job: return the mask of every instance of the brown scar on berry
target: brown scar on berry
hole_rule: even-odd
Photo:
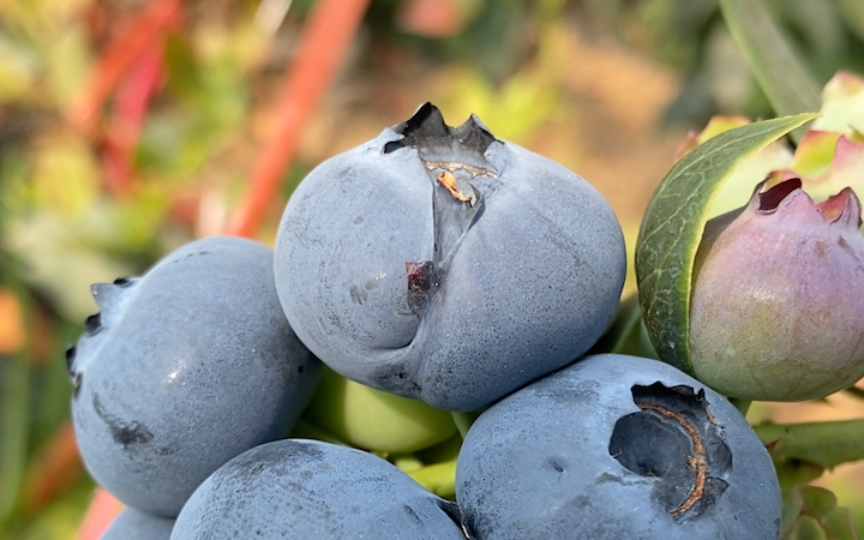
[[[497,172],[492,169],[484,167],[478,167],[458,162],[432,161],[424,160],[423,162],[426,169],[432,171],[436,169],[443,169],[447,171],[454,172],[457,170],[467,171],[474,179],[478,176],[486,176],[492,178],[497,178],[498,176]]]
[[[454,198],[462,202],[468,202],[469,204],[473,204],[473,197],[464,195],[461,191],[457,189],[456,178],[449,172],[444,170],[437,178],[438,183],[445,187]]]
[[[694,506],[699,500],[703,498],[707,481],[707,465],[704,445],[701,437],[695,427],[684,417],[664,407],[651,403],[638,403],[639,408],[643,410],[649,410],[676,422],[685,430],[692,440],[694,455],[688,459],[688,464],[695,472],[694,486],[687,498],[676,508],[668,512],[675,517],[679,516]]]
[[[720,427],[722,427],[722,423],[717,419],[706,405],[705,407],[705,411],[707,415],[709,421],[714,425]]]

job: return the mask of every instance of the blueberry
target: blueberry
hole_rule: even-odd
[[[157,516],[126,507],[119,514],[100,538],[100,540],[169,540],[175,520]]]
[[[78,444],[87,469],[96,481],[129,506],[165,517],[175,517],[187,498],[204,479],[225,462],[253,446],[284,436],[310,397],[318,378],[320,364],[294,335],[280,307],[272,278],[272,251],[257,242],[236,238],[218,237],[196,241],[170,254],[142,277],[117,284],[97,284],[91,289],[101,310],[98,316],[90,317],[84,334],[67,356],[69,371],[76,388],[72,400],[72,413]]]
[[[467,526],[479,540],[521,540],[559,538],[623,539],[778,539],[780,534],[781,504],[779,484],[769,455],[742,415],[724,397],[675,368],[657,361],[621,355],[592,356],[521,389],[484,412],[469,430],[457,460],[456,496]]]
[[[451,410],[472,410],[483,407],[530,381],[571,362],[596,342],[617,306],[625,275],[625,251],[621,229],[610,207],[586,181],[560,165],[516,145],[495,139],[475,116],[456,129],[446,125],[438,109],[427,103],[407,122],[382,132],[376,139],[324,162],[302,181],[284,211],[275,249],[275,273],[280,301],[298,336],[322,361],[347,378],[403,396],[419,398],[436,407]]]
[[[172,540],[191,540],[203,538],[244,538],[292,540],[464,540],[455,505],[434,496],[390,463],[374,455],[359,450],[317,441],[297,439],[285,439],[256,447],[233,459],[218,470],[197,489],[179,515],[172,536]]]

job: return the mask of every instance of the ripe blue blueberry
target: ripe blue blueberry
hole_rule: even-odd
[[[571,362],[596,342],[616,307],[625,276],[625,249],[620,227],[609,205],[586,181],[560,165],[516,145],[498,140],[474,117],[455,129],[446,125],[438,109],[427,103],[408,122],[384,130],[376,139],[324,162],[300,183],[284,212],[275,249],[275,273],[280,301],[298,336],[322,361],[347,378],[449,410],[472,410],[485,406],[534,379]]]
[[[178,517],[171,540],[194,540],[206,538],[252,538],[266,540],[464,540],[455,505],[431,494],[390,463],[370,453],[318,441],[288,439],[260,445],[231,460],[212,475],[195,491]]]
[[[125,507],[101,536],[99,540],[169,540],[175,520],[157,516],[143,512],[130,507]]]
[[[781,502],[779,485],[770,457],[742,415],[723,396],[663,362],[620,355],[592,356],[519,390],[485,411],[469,430],[457,460],[456,496],[467,526],[479,540],[544,540],[552,538],[631,539],[674,539],[776,540],[780,534]]]
[[[216,237],[193,242],[167,256],[143,277],[92,286],[92,290],[101,311],[88,319],[85,333],[66,356],[74,385],[72,413],[78,444],[86,466],[95,480],[127,505],[165,517],[176,517],[186,499],[205,478],[225,462],[253,446],[284,436],[310,397],[318,378],[320,364],[294,335],[280,307],[273,282],[271,250],[258,243],[240,238]]]

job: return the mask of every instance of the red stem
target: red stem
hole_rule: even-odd
[[[133,160],[135,148],[138,144],[145,119],[150,98],[157,92],[162,78],[163,56],[165,41],[163,36],[159,36],[145,48],[131,66],[118,85],[114,98],[113,114],[106,127],[105,147],[103,157],[103,173],[107,190],[117,196],[130,195],[135,189],[134,181]]]
[[[83,521],[80,527],[78,536],[79,540],[98,540],[123,508],[123,504],[102,488],[98,488],[94,491],[94,495]]]
[[[369,0],[319,0],[305,22],[294,66],[287,75],[276,113],[279,120],[276,132],[264,146],[254,164],[251,176],[251,185],[246,199],[230,220],[227,229],[228,234],[250,237],[255,235],[262,218],[278,191],[281,179],[293,159],[303,126],[311,115],[333,79],[349,46],[366,10]]]
[[[137,57],[145,50],[150,43],[179,21],[179,17],[182,0],[154,0],[144,10],[126,29],[124,33],[107,47],[91,73],[82,93],[72,104],[67,112],[67,117],[71,123],[87,131],[92,129],[96,120],[98,111]]]
[[[28,514],[34,515],[43,509],[61,493],[74,483],[83,472],[83,465],[77,449],[74,430],[71,421],[67,421],[58,430],[47,445],[39,454],[31,468],[30,479],[26,484],[23,501],[23,505]]]
[[[238,210],[227,229],[230,235],[253,236],[263,215],[278,190],[281,177],[293,158],[302,128],[330,84],[365,13],[369,0],[319,0],[304,25],[303,33],[293,68],[287,75],[277,111],[280,122],[275,134],[262,149],[252,171],[252,182],[247,200]],[[91,89],[70,113],[72,119],[89,121],[110,93],[132,61],[158,33],[155,28],[139,29],[135,39],[129,38],[124,51],[113,48],[103,59],[91,84]],[[98,489],[79,532],[81,540],[94,540],[102,533],[122,506],[103,489]],[[155,6],[179,6],[179,0],[156,0],[148,12],[158,11]],[[152,23],[157,19],[147,19]]]

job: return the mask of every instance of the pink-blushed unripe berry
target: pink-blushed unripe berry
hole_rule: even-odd
[[[697,255],[691,301],[691,360],[696,377],[727,396],[749,400],[796,401],[822,397],[852,385],[864,375],[864,238],[861,234],[861,203],[849,187],[817,205],[801,188],[800,179],[790,179],[762,192],[765,182],[758,186],[747,206],[709,221]]]

